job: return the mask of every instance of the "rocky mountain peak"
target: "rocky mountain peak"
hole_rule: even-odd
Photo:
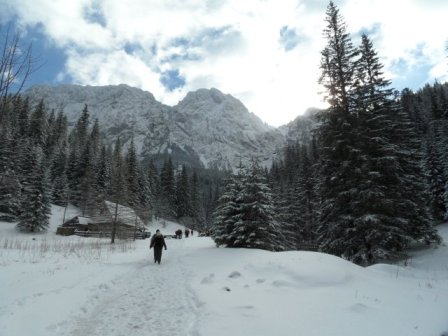
[[[158,102],[151,93],[125,85],[96,86],[62,85],[56,86],[40,85],[30,88],[26,93],[33,105],[43,99],[48,109],[63,109],[71,126],[77,121],[86,103],[92,119],[98,118],[106,143],[113,143],[119,135],[125,145],[133,137],[139,154],[143,160],[150,158],[161,159],[171,154],[176,162],[197,166],[223,168],[235,167],[240,157],[248,159],[253,156],[259,157],[265,164],[269,164],[274,154],[283,143],[284,137],[281,132],[267,125],[251,112],[237,99],[216,89],[202,89],[189,93],[176,105],[171,107]]]

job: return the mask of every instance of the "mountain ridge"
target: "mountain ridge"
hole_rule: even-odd
[[[37,85],[28,89],[24,94],[30,98],[32,106],[42,99],[49,110],[63,110],[71,127],[75,124],[86,104],[92,120],[98,119],[106,144],[112,144],[119,135],[125,147],[133,136],[137,151],[143,161],[152,158],[160,161],[170,154],[178,164],[187,164],[194,167],[229,169],[236,167],[240,161],[255,157],[265,166],[269,166],[284,145],[286,139],[290,137],[290,127],[276,128],[267,124],[243,105],[238,99],[215,88],[191,91],[173,107],[158,102],[152,93],[125,84],[102,86],[85,86],[69,84],[64,84],[56,86]]]

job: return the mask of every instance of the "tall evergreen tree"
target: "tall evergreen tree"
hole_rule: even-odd
[[[316,213],[316,209],[315,180],[312,171],[312,163],[309,152],[305,146],[302,146],[300,162],[301,163],[297,181],[296,192],[297,215],[299,224],[299,236],[301,240],[310,242],[315,240],[315,235],[316,225],[315,221]]]
[[[78,170],[80,157],[76,144],[72,140],[69,145],[69,151],[67,163],[67,169],[66,173],[68,181],[69,190],[68,191],[68,198],[69,202],[76,204],[80,204],[80,195],[79,186],[81,181],[81,177]]]
[[[148,196],[150,203],[150,208],[155,216],[160,216],[159,208],[160,210],[160,202],[161,198],[160,195],[160,191],[159,174],[157,169],[152,160],[150,160],[147,169],[147,173],[148,191],[149,195]]]
[[[438,133],[438,128],[440,121],[436,121],[429,124],[428,130],[424,147],[425,151],[424,155],[425,159],[424,165],[428,180],[429,188],[428,193],[431,210],[434,219],[439,223],[443,221],[447,212],[447,208],[448,204],[445,199],[447,178],[446,172],[444,168],[444,153],[447,149],[447,147],[442,145],[441,141],[442,135]]]
[[[319,82],[327,91],[326,99],[334,110],[344,114],[350,114],[350,95],[353,88],[354,80],[353,76],[355,69],[357,50],[353,45],[350,37],[348,33],[346,24],[339,12],[339,10],[331,0],[326,11],[326,20],[327,25],[324,30],[323,34],[327,41],[327,45],[322,52],[321,65],[322,73]]]
[[[200,191],[198,177],[196,171],[194,171],[191,177],[190,182],[190,203],[189,216],[193,218],[197,224],[200,220],[200,215],[201,211],[200,210],[201,204],[200,200],[201,196]]]
[[[80,179],[80,184],[78,185],[79,197],[79,204],[78,204],[82,211],[83,215],[95,213],[96,209],[96,202],[97,198],[96,189],[97,189],[95,185],[96,181],[96,161],[93,155],[92,151],[92,147],[89,140],[85,145],[84,149],[79,160],[78,168],[78,172]]]
[[[58,151],[53,158],[50,170],[50,180],[53,187],[52,190],[52,201],[57,205],[62,206],[66,206],[67,202],[69,189],[67,175],[67,147],[66,140],[63,140],[58,148]]]
[[[7,130],[0,126],[0,220],[7,221],[15,221],[20,211],[21,186],[17,175],[14,169],[13,156],[11,145],[12,140]]]
[[[134,143],[134,139],[132,137],[131,141],[126,158],[126,168],[127,190],[127,204],[132,207],[137,207],[141,206],[141,191],[140,178],[139,165],[136,152]]]
[[[169,218],[176,218],[176,201],[175,188],[174,167],[171,158],[165,160],[164,164],[160,173],[160,208],[159,210],[162,216]]]
[[[45,149],[47,134],[48,130],[47,121],[47,116],[44,103],[43,101],[40,101],[38,105],[35,108],[30,118],[29,129],[29,136],[31,139],[33,145],[37,145],[44,149]]]
[[[277,222],[274,219],[274,210],[272,204],[272,194],[262,170],[257,161],[253,160],[249,169],[244,178],[243,185],[242,200],[238,214],[239,220],[234,223],[234,227],[230,235],[234,247],[239,247],[258,248],[272,251],[285,249],[284,242],[285,240]]]
[[[358,263],[367,264],[382,259],[393,258],[397,253],[407,247],[412,240],[437,241],[437,236],[431,226],[430,217],[422,200],[425,190],[423,185],[417,181],[423,177],[418,165],[420,161],[411,124],[404,113],[399,109],[389,86],[390,82],[384,79],[381,64],[369,38],[363,34],[359,60],[353,63],[355,71],[351,72],[353,81],[350,91],[346,91],[347,105],[342,109],[339,104],[343,99],[330,101],[331,106],[320,130],[320,137],[322,145],[322,179],[320,186],[322,201],[319,233],[319,238],[322,250],[341,256]],[[339,83],[337,73],[332,83]],[[343,124],[347,127],[336,127]]]
[[[217,246],[257,248],[269,250],[284,250],[284,237],[277,223],[274,219],[272,203],[272,195],[263,171],[255,160],[251,164],[250,170],[243,172],[241,164],[238,174],[230,177],[226,185],[224,193],[219,200],[219,204],[214,214],[214,221],[213,238]]]
[[[79,118],[71,134],[72,141],[75,143],[78,150],[80,152],[84,149],[88,139],[88,132],[90,121],[90,116],[87,105],[85,105]]]
[[[21,206],[22,211],[19,217],[19,221],[17,225],[17,229],[22,232],[36,232],[47,231],[49,224],[49,219],[51,210],[50,205],[50,200],[48,192],[48,179],[45,172],[42,160],[43,151],[38,147],[30,145],[25,158],[29,168],[23,182],[23,186]]]
[[[23,101],[23,100],[19,101],[22,103],[18,104],[17,103],[17,108],[16,112],[18,115],[18,127],[17,129],[18,133],[18,137],[23,139],[24,138],[28,136],[29,122],[29,99],[27,98]]]
[[[112,161],[112,167],[110,188],[110,192],[111,200],[114,202],[124,204],[122,203],[126,203],[127,197],[127,186],[125,168],[125,164],[124,160],[122,156],[122,147],[120,138],[117,138],[115,143]]]
[[[244,191],[243,182],[243,168],[240,164],[237,174],[233,175],[230,175],[226,181],[225,188],[222,194],[218,200],[218,204],[213,214],[213,226],[212,237],[217,246],[233,247],[236,239],[235,235],[231,235],[233,234],[236,223],[240,221],[242,217],[243,189]]]
[[[98,202],[105,200],[109,190],[110,190],[111,176],[111,167],[110,158],[107,154],[106,146],[102,146],[100,156],[99,158],[95,185],[97,189]]]
[[[151,200],[152,202],[150,188],[147,174],[146,173],[140,165],[139,166],[138,173],[138,177],[139,193],[138,191],[139,199],[139,203],[141,210],[141,214],[145,217],[146,221],[150,219],[151,211]]]
[[[176,184],[176,214],[177,218],[181,218],[189,215],[191,207],[190,200],[190,189],[188,176],[187,171],[184,164],[180,173],[178,174]]]
[[[321,114],[321,124],[317,132],[320,150],[320,171],[319,192],[321,200],[320,208],[319,229],[320,233],[319,240],[324,251],[338,255],[344,255],[347,248],[345,241],[347,228],[353,225],[353,216],[349,206],[355,197],[356,185],[352,177],[355,160],[359,155],[356,145],[355,115],[352,110],[351,94],[353,89],[356,51],[346,30],[346,25],[335,5],[331,1],[327,9],[327,26],[323,32],[327,40],[327,45],[323,51],[321,64],[322,74],[320,82],[328,92],[327,100],[330,104],[329,108]]]

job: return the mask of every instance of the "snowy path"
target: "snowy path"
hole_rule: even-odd
[[[170,251],[164,251],[161,265],[155,264],[150,260],[146,259],[137,263],[135,268],[132,272],[101,286],[104,295],[94,294],[89,305],[83,308],[84,312],[68,325],[63,328],[67,331],[62,335],[73,336],[128,336],[149,335],[166,336],[189,335],[193,336],[197,335],[196,326],[198,310],[194,303],[196,301],[191,291],[187,289],[187,280],[188,274],[187,270],[181,261],[182,255],[181,242],[170,243]]]
[[[435,336],[448,335],[448,247],[446,242],[438,247],[415,252],[406,266],[381,264],[363,268],[336,257],[319,253],[293,251],[276,253],[252,249],[217,249],[210,238],[194,238],[167,241],[168,251],[164,251],[161,265],[154,264],[148,247],[149,241],[136,241],[127,249],[98,254],[94,249],[67,255],[61,252],[50,251],[43,256],[31,249],[0,249],[0,336],[209,336],[246,336],[251,335],[268,336],[331,336],[335,335],[358,336],[361,330],[363,336]],[[448,224],[439,227],[439,232],[448,243]],[[37,243],[28,236],[18,236],[29,245]],[[175,227],[168,227],[165,232],[174,232]],[[72,238],[54,237],[64,241]]]

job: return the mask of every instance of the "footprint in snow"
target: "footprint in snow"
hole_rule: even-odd
[[[213,283],[214,275],[212,272],[209,276],[205,277],[201,280],[201,284],[209,284]]]
[[[272,286],[277,287],[293,287],[295,286],[287,281],[281,280],[275,280],[272,282]]]
[[[233,279],[237,278],[242,277],[242,274],[241,273],[237,271],[234,271],[228,275],[228,277]]]
[[[251,305],[244,305],[240,306],[237,306],[234,308],[246,310],[250,310],[255,309],[255,307]]]
[[[361,303],[356,303],[358,304],[354,304],[349,307],[350,310],[355,312],[359,312],[361,313],[366,311],[369,310],[369,307]]]

